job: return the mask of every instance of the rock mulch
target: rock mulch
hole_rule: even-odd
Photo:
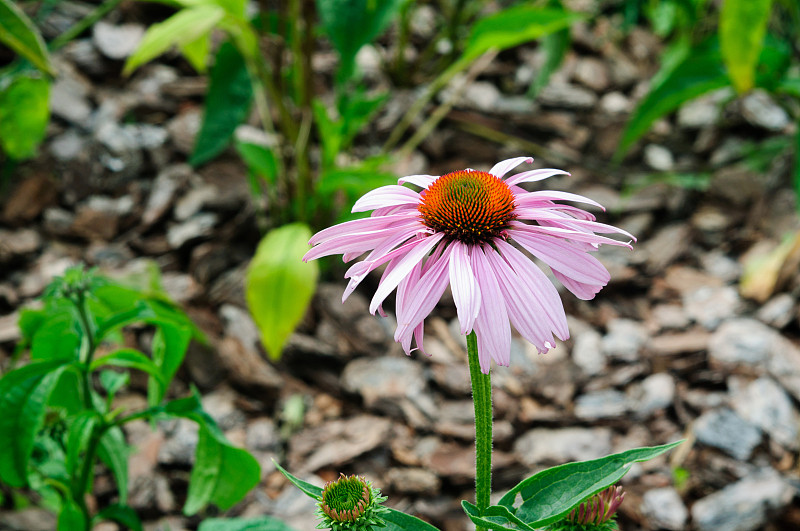
[[[575,48],[534,103],[523,94],[543,63],[543,52],[532,45],[505,55],[465,92],[448,121],[419,147],[401,173],[435,173],[466,166],[482,168],[521,149],[492,144],[465,131],[465,123],[479,124],[540,146],[539,164],[565,166],[573,175],[549,180],[546,186],[589,195],[609,207],[601,217],[638,235],[635,251],[604,247],[598,255],[612,273],[611,284],[589,303],[564,295],[572,337],[544,356],[518,338],[513,341],[511,366],[493,371],[495,394],[495,489],[500,492],[544,466],[685,438],[688,442],[669,456],[635,466],[622,483],[630,493],[622,507],[622,529],[781,530],[800,526],[798,459],[800,420],[800,273],[790,269],[756,300],[739,290],[747,257],[773,250],[787,231],[799,229],[786,161],[779,156],[766,169],[754,171],[743,154],[749,139],[793,132],[783,109],[761,91],[729,104],[726,94],[714,93],[683,106],[674,119],[659,120],[618,169],[607,165],[632,109],[645,93],[660,54],[660,42],[641,28],[620,36],[606,17],[573,27]],[[308,314],[277,365],[266,361],[244,301],[242,281],[259,236],[244,167],[231,152],[196,170],[184,163],[198,129],[205,82],[174,61],[147,65],[124,84],[108,83],[142,34],[142,26],[111,18],[56,55],[59,77],[52,94],[53,120],[40,158],[20,167],[19,179],[0,204],[0,360],[6,361],[18,336],[17,311],[38,296],[51,277],[81,260],[116,275],[146,272],[149,260],[161,267],[164,287],[209,336],[211,347],[192,346],[172,393],[181,394],[190,382],[202,388],[205,405],[232,441],[250,448],[262,465],[263,482],[230,515],[273,514],[300,530],[314,528],[313,503],[286,482],[274,467],[273,458],[318,485],[342,472],[365,474],[389,495],[391,505],[414,513],[449,531],[469,529],[457,500],[469,496],[472,483],[472,413],[463,339],[458,333],[452,301],[446,296],[426,325],[429,357],[405,357],[391,338],[395,321],[368,315],[367,288],[341,305],[342,282],[323,282]],[[191,529],[199,519],[179,516],[198,435],[190,422],[176,421],[153,433],[147,425],[132,423],[126,433],[137,449],[131,457],[131,502],[147,521],[146,529]],[[52,529],[53,517],[38,509],[0,513],[0,527],[19,530]],[[410,102],[400,91],[372,126],[377,136],[385,135]],[[707,192],[669,186],[661,172],[708,173]],[[423,39],[432,14],[423,5],[415,15],[414,31]],[[142,406],[142,388],[134,382],[119,403]],[[389,43],[359,56],[366,69],[370,57],[394,56]],[[103,476],[98,479],[98,503],[110,502],[114,496]],[[376,87],[389,83],[377,70],[370,71]],[[330,64],[329,52],[320,52],[318,64]]]

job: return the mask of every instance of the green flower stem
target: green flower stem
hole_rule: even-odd
[[[476,504],[479,510],[483,511],[490,505],[491,483],[492,424],[491,378],[489,374],[483,374],[480,369],[476,334],[473,330],[467,337],[467,349],[475,413],[476,447]],[[485,531],[482,527],[475,531]]]

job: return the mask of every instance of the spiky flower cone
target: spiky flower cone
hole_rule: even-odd
[[[388,498],[380,496],[380,490],[373,487],[365,478],[353,475],[349,476],[341,474],[339,478],[333,481],[329,481],[324,487],[317,515],[321,520],[316,528],[337,531],[368,531],[385,526],[380,514],[388,511],[380,504]]]
[[[621,487],[610,487],[587,499],[574,509],[562,520],[548,527],[548,531],[615,531],[619,529],[615,520],[616,512],[625,497]]]

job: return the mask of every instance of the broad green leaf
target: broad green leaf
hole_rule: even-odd
[[[649,460],[681,444],[683,440],[672,443],[648,448],[639,448],[593,460],[566,464],[546,469],[523,481],[513,488],[500,499],[498,506],[491,506],[481,515],[501,526],[505,510],[533,529],[543,527],[559,520],[587,498],[619,481],[629,470],[634,463]]]
[[[154,364],[160,369],[161,379],[150,380],[148,391],[148,396],[151,405],[156,405],[162,400],[172,379],[183,361],[192,336],[191,330],[184,326],[164,323],[157,330],[154,336],[152,346],[152,355]]]
[[[164,384],[162,369],[155,364],[152,360],[141,352],[134,349],[124,348],[93,360],[90,366],[90,371],[94,371],[103,366],[112,366],[135,369],[145,372],[157,379],[163,386]]]
[[[207,62],[210,51],[210,33],[206,33],[198,37],[194,40],[183,44],[179,46],[180,50],[183,55],[197,72],[201,73],[205,73],[207,69]]]
[[[490,506],[482,514],[475,505],[463,499],[461,503],[463,509],[472,522],[477,526],[496,531],[535,531],[530,527],[513,515],[510,510],[502,506]],[[506,524],[514,526],[508,528]]]
[[[127,504],[128,488],[128,458],[131,450],[125,440],[124,432],[118,427],[114,427],[106,431],[100,440],[100,444],[98,448],[98,456],[103,463],[110,469],[115,479],[117,485],[119,498],[119,503],[123,505]]]
[[[316,0],[317,11],[326,34],[330,39],[341,58],[339,76],[341,80],[349,79],[353,73],[354,61],[356,55],[360,48],[374,39],[385,29],[399,8],[402,0]]]
[[[42,426],[48,399],[66,365],[65,360],[51,360],[29,364],[6,374],[0,379],[0,447],[0,479],[11,486],[20,487],[27,485],[28,463],[30,459],[36,434]]]
[[[574,23],[584,18],[582,14],[556,9],[539,8],[529,5],[519,5],[504,10],[476,22],[473,26],[464,51],[460,60],[472,61],[492,48],[503,50],[531,41],[552,33],[568,28]]]
[[[47,405],[50,408],[57,408],[63,410],[69,415],[75,415],[84,409],[85,405],[83,401],[82,393],[75,391],[81,388],[82,383],[80,378],[80,374],[76,365],[72,365],[70,370],[63,371],[54,388],[50,394]]]
[[[133,531],[143,531],[142,524],[136,511],[127,505],[117,504],[112,504],[100,510],[95,517],[95,520],[104,520],[116,522]]]
[[[58,516],[57,525],[57,531],[74,531],[84,529],[86,528],[86,520],[84,515],[76,503],[69,498],[62,503],[62,506]]]
[[[388,512],[381,515],[386,525],[380,529],[387,531],[438,531],[437,528],[415,517],[388,507]],[[316,500],[320,500],[322,495],[323,489],[294,476],[273,460],[276,467],[285,477],[299,489],[308,496]]]
[[[724,0],[720,13],[719,30],[719,39],[722,57],[733,85],[739,93],[744,93],[753,87],[755,80],[755,69],[758,61],[766,31],[772,4],[772,0]]]
[[[309,227],[301,223],[294,223],[271,230],[261,241],[254,257],[248,268],[246,280],[246,297],[249,308],[259,329],[262,341],[270,357],[276,360],[280,358],[284,344],[305,313],[316,288],[318,273],[318,266],[316,262],[303,263],[302,258],[309,248],[307,243],[311,236]]]
[[[216,5],[205,4],[183,9],[163,22],[150,26],[136,50],[127,60],[122,75],[128,75],[141,65],[168,51],[171,47],[184,45],[194,41],[211,30],[225,15],[224,9]]]
[[[255,518],[217,518],[205,519],[198,528],[198,531],[295,531],[281,520],[266,516]]]
[[[372,95],[367,94],[362,87],[341,97],[338,103],[339,111],[342,121],[342,148],[347,149],[351,144],[355,137],[382,107],[389,98],[389,93],[385,92]]]
[[[96,412],[89,410],[84,410],[71,420],[67,439],[66,456],[66,469],[69,475],[73,478],[78,477],[80,465],[82,465],[81,454],[85,451],[92,434],[100,419]],[[84,493],[89,485],[83,485]]]
[[[787,77],[782,80],[776,88],[777,93],[787,94],[799,99],[800,99],[800,77]]]
[[[34,156],[37,147],[44,137],[50,114],[49,104],[50,82],[44,79],[24,76],[19,76],[14,79],[9,86],[0,92],[0,147],[11,158],[17,160],[28,158]]]
[[[615,158],[619,160],[635,141],[641,137],[657,119],[676,109],[686,102],[703,94],[728,85],[729,81],[722,64],[719,49],[715,42],[708,43],[690,51],[680,63],[672,69],[663,81],[652,89],[638,105],[624,131]]]
[[[228,145],[236,129],[247,117],[253,96],[251,81],[244,59],[234,45],[226,41],[219,47],[214,65],[211,70],[210,79],[202,125],[189,162],[195,166],[205,163],[220,154]]]
[[[42,37],[30,19],[11,0],[0,0],[0,41],[21,56],[29,61],[40,70],[55,77],[55,72],[51,64],[49,55]]]
[[[211,426],[206,422],[200,422],[199,438],[195,456],[195,463],[192,469],[184,511],[185,515],[193,515],[211,503],[223,510],[228,509],[241,500],[260,481],[260,466],[253,456],[245,450],[231,446],[215,425]]]
[[[78,359],[82,335],[82,331],[75,316],[69,307],[62,310],[52,312],[37,329],[33,337],[31,345],[31,359],[36,360],[52,360],[56,359],[69,360]]]

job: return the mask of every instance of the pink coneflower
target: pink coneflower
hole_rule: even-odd
[[[449,283],[451,288],[462,333],[476,332],[481,371],[488,374],[491,360],[506,367],[510,360],[511,325],[542,354],[554,346],[553,334],[564,341],[569,335],[565,312],[556,288],[526,254],[511,244],[511,240],[550,267],[555,277],[576,296],[585,300],[593,298],[611,277],[603,265],[589,253],[605,243],[630,247],[629,243],[600,236],[595,233],[628,233],[616,227],[596,222],[593,214],[557,201],[577,201],[603,208],[591,199],[570,193],[554,191],[528,192],[518,185],[568,173],[554,169],[531,170],[504,178],[511,169],[533,158],[519,157],[500,162],[487,172],[468,169],[439,176],[417,175],[401,178],[396,185],[383,186],[366,194],[353,206],[353,212],[373,211],[371,217],[338,224],[314,235],[309,243],[314,246],[304,257],[304,261],[341,253],[346,263],[369,251],[365,259],[351,266],[344,276],[350,280],[343,296],[343,302],[372,269],[387,264],[369,309],[383,313],[381,304],[395,288],[397,327],[394,338],[409,355],[413,339],[423,353],[423,319],[432,311]],[[419,193],[406,187],[405,182],[423,188]]]

